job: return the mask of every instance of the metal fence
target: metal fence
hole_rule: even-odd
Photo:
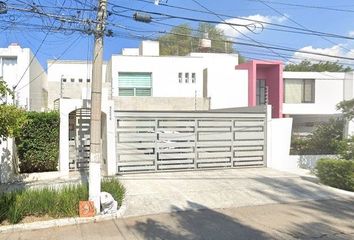
[[[116,133],[117,141],[117,173],[166,171],[171,170],[187,170],[221,168],[232,168],[246,166],[264,166],[266,162],[266,110],[262,107],[257,108],[244,108],[227,112],[212,111],[206,112],[127,112],[115,111],[117,126]]]

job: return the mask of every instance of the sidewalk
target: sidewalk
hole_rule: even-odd
[[[231,240],[238,239],[284,239],[288,240],[295,239],[354,239],[354,205],[352,200],[331,200],[311,201],[281,204],[271,204],[258,206],[213,210],[209,209],[195,210],[153,215],[126,218],[102,222],[24,232],[20,232],[5,234],[0,234],[0,240],[25,240],[29,239],[64,240],[76,239],[80,240],[123,239],[131,240],[150,239],[166,239],[170,240],[199,239]]]

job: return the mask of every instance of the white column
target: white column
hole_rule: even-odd
[[[60,99],[60,129],[59,158],[59,169],[60,173],[64,176],[68,176],[69,174],[69,118],[70,106],[67,106],[66,102],[64,99]]]

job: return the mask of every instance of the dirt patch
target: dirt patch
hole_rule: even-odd
[[[18,224],[25,223],[29,223],[43,221],[53,220],[56,219],[52,217],[47,215],[43,215],[45,216],[27,216],[18,223]],[[1,221],[0,226],[12,225],[11,224],[8,220],[6,220],[2,222]]]

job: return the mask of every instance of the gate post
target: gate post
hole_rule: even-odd
[[[264,106],[267,108],[265,110],[266,112],[264,135],[265,134],[264,140],[265,138],[264,147],[264,166],[267,167],[268,167],[268,160],[270,159],[271,153],[271,127],[272,111],[272,107],[273,106],[269,105]]]

